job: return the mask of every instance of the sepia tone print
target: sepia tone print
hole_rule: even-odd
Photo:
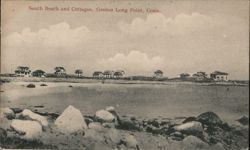
[[[249,0],[128,0],[123,1],[111,0],[53,0],[2,0],[1,5],[1,48],[0,113],[0,149],[72,149],[95,150],[249,150],[249,144]]]

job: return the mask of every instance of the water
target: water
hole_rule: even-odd
[[[80,109],[83,114],[94,114],[95,110],[103,109],[107,106],[114,106],[119,113],[123,115],[133,115],[137,117],[147,117],[151,118],[158,117],[165,117],[170,118],[186,116],[196,116],[205,111],[212,111],[216,113],[226,121],[232,121],[237,119],[244,115],[249,116],[249,94],[248,87],[238,86],[207,86],[188,84],[172,84],[168,85],[150,84],[123,84],[79,83],[45,83],[49,86],[43,87],[40,86],[41,83],[35,83],[37,88],[26,88],[27,82],[14,82],[1,85],[1,90],[5,91],[1,93],[1,104],[5,106],[27,108],[33,109],[35,105],[41,105],[46,106],[40,111],[57,112],[61,113],[68,105],[72,105],[77,108]],[[74,87],[69,87],[70,84]]]

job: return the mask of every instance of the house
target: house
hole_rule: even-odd
[[[30,76],[31,71],[29,67],[23,66],[18,66],[16,70],[15,71],[15,75],[21,77],[26,77]]]
[[[33,72],[32,71],[32,76],[37,77],[46,77],[46,73],[42,70],[37,70]]]
[[[58,76],[66,76],[66,71],[64,67],[55,67],[54,71],[55,69],[55,75]]]
[[[103,73],[100,71],[95,71],[93,74],[93,78],[102,78],[103,77]]]
[[[154,77],[159,78],[163,77],[163,72],[160,70],[156,70],[154,73]]]
[[[210,78],[211,78],[216,81],[228,81],[228,76],[229,74],[225,72],[217,71],[215,71],[210,74]]]
[[[188,79],[190,76],[190,74],[186,73],[181,73],[180,76],[181,79]]]
[[[75,69],[75,73],[78,77],[82,77],[83,75],[83,71],[79,69],[77,69],[76,71]]]
[[[113,77],[116,78],[120,78],[124,76],[125,72],[122,70],[118,70],[114,72]]]
[[[203,81],[208,79],[207,74],[204,72],[200,71],[196,73],[191,76],[197,81]]]
[[[103,72],[103,77],[106,78],[113,78],[114,72],[114,71],[107,70]]]

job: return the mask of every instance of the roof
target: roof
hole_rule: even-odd
[[[112,74],[112,71],[108,70],[106,70],[106,72],[105,70],[103,74],[107,74],[105,75],[109,74]]]
[[[45,71],[41,70],[37,70],[33,71],[33,73],[45,73]]]
[[[210,74],[219,75],[228,75],[228,73],[219,71],[215,71]]]
[[[188,73],[182,73],[179,75],[183,75],[190,76],[190,74]]]
[[[98,75],[103,73],[100,71],[96,71],[92,74],[94,75]]]

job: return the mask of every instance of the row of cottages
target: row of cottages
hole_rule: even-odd
[[[109,79],[113,78],[117,79],[123,77],[125,74],[126,73],[122,70],[113,71],[111,70],[107,70],[103,72],[99,71],[95,71],[93,74],[93,78],[98,78],[96,79],[104,78]]]
[[[197,81],[202,81],[206,80],[211,79],[215,81],[228,81],[228,76],[229,74],[225,72],[217,71],[212,72],[210,75],[210,77],[204,72],[200,71],[192,75],[192,78],[191,76],[190,74],[186,73],[184,73],[180,74],[180,79],[185,79],[183,80],[193,78],[194,79]]]
[[[41,70],[36,70],[32,72],[29,67],[23,66],[18,66],[16,70],[15,71],[15,75],[19,77],[27,77],[31,76],[38,77],[46,77],[47,75],[45,71]],[[55,72],[54,73],[55,75],[60,77],[68,75],[66,73],[66,69],[63,67],[56,67],[54,68]],[[83,73],[83,71],[79,69],[75,70],[75,74],[79,77],[82,77]]]
[[[40,70],[36,70],[32,72],[29,67],[23,66],[18,66],[16,70],[15,71],[15,75],[18,77],[28,77],[32,76],[37,77],[45,77],[46,75],[46,73],[44,71]]]

